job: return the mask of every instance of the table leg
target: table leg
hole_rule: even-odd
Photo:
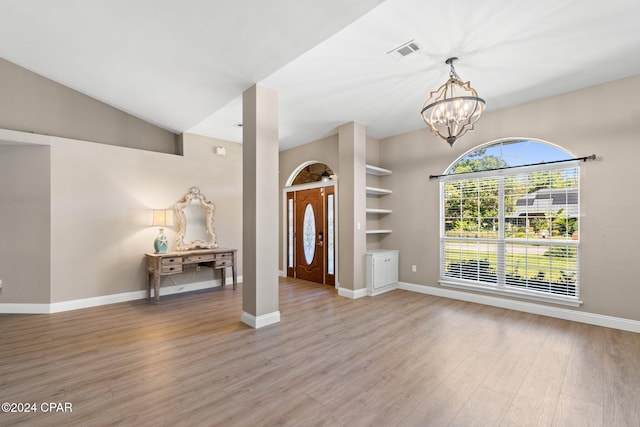
[[[153,273],[150,271],[148,271],[147,274],[147,279],[146,298],[148,301],[151,297],[151,283],[153,279]]]
[[[154,288],[155,296],[154,294],[155,303],[157,304],[159,301],[159,296],[160,278],[160,274],[156,273],[154,273]]]
[[[237,287],[237,283],[236,266],[236,253],[237,252],[233,251],[232,260],[232,266],[233,286],[234,291]]]

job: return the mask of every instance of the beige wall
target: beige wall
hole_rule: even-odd
[[[284,187],[286,182],[293,172],[303,163],[307,161],[316,161],[328,165],[339,178],[338,161],[338,136],[335,134],[325,138],[302,145],[286,150],[280,152],[279,159],[279,176],[280,188]]]
[[[3,282],[3,289],[0,295],[0,302],[31,303],[48,303],[50,299],[50,187],[49,183],[50,169],[50,147],[46,145],[4,145],[0,144],[0,278]]]
[[[392,169],[393,173],[386,181],[394,193],[388,196],[395,212],[384,219],[393,232],[384,242],[385,246],[400,250],[400,281],[428,286],[438,286],[439,265],[439,184],[437,180],[429,181],[429,174],[441,174],[460,156],[474,147],[489,141],[509,137],[527,137],[541,139],[558,145],[577,156],[597,154],[598,160],[581,164],[581,298],[584,303],[578,310],[640,321],[640,290],[636,268],[640,232],[636,222],[640,206],[637,187],[640,150],[638,139],[640,132],[640,76],[485,114],[476,125],[476,130],[469,132],[451,148],[445,142],[434,137],[426,129],[385,139],[381,143],[381,166]],[[417,265],[418,271],[411,273],[411,265]]]
[[[50,302],[60,302],[136,291],[145,289],[144,253],[153,251],[152,243],[159,231],[148,226],[150,208],[169,208],[193,186],[199,187],[204,195],[216,205],[214,225],[220,246],[238,248],[240,257],[238,274],[242,276],[242,145],[186,134],[184,156],[180,156],[62,138],[38,136],[45,143],[50,143],[50,174],[34,171],[32,167],[40,165],[45,172],[49,164],[27,150],[16,165],[16,170],[29,170],[28,176],[40,176],[51,192],[50,202],[40,190],[28,201],[42,207],[38,212],[44,218],[51,213],[51,259]],[[0,276],[15,277],[19,280],[5,280],[5,291],[0,297],[0,303],[43,302],[42,292],[34,292],[32,275],[47,278],[49,269],[46,257],[33,256],[28,266],[36,272],[25,273],[25,263],[5,264]],[[163,278],[163,285],[174,285],[211,280],[211,272],[204,268],[200,271]],[[8,241],[15,245],[18,235],[28,235],[38,215],[28,212],[12,224],[15,230]],[[31,189],[28,182],[16,180],[14,195]],[[226,158],[214,154],[215,146],[225,146]],[[0,131],[0,140],[7,136],[20,133]],[[170,239],[175,238],[174,227],[166,231]],[[24,209],[30,206],[21,201],[17,205]],[[2,206],[9,200],[1,193]],[[6,148],[0,146],[3,161]]]
[[[178,136],[170,131],[160,128],[90,97],[57,83],[0,58],[0,91],[2,98],[0,105],[0,128],[91,141],[108,144],[176,154],[180,152]]]

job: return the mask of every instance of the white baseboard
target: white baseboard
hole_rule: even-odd
[[[139,291],[135,291],[89,298],[53,303],[49,305],[49,313],[55,313],[80,309],[129,301],[137,300],[146,298],[146,291],[143,290]],[[159,294],[164,295],[162,291]]]
[[[280,269],[279,273],[279,277],[287,277],[286,274],[286,272],[285,271],[281,271]]]
[[[338,290],[338,295],[352,299],[356,299],[367,296],[367,292],[366,288],[359,289],[353,290],[341,287]]]
[[[280,312],[278,311],[264,315],[256,317],[250,314],[243,311],[240,319],[242,322],[255,329],[259,328],[280,322]]]
[[[374,296],[394,290],[399,288],[399,284],[400,283],[396,282],[394,283],[381,288],[373,289],[371,290],[367,289],[367,293],[366,291],[367,296]]]
[[[437,287],[419,285],[403,282],[399,282],[399,289],[437,296],[509,309],[556,318],[622,330],[633,332],[640,333],[640,321],[597,314],[564,308],[533,303],[465,292]]]
[[[44,303],[0,303],[0,314],[50,314],[50,304]]]
[[[146,298],[146,290],[141,290],[116,294],[66,301],[48,304],[44,303],[40,304],[22,303],[0,303],[0,313],[7,314],[49,314],[117,303],[137,300]],[[178,285],[164,286],[160,288],[160,296],[189,292],[206,289],[210,289],[221,286],[221,280],[210,280]],[[225,284],[232,285],[233,279],[228,277]],[[242,282],[242,277],[238,277],[238,282]]]

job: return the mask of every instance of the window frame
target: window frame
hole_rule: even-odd
[[[575,247],[576,268],[575,285],[575,295],[561,295],[550,292],[545,292],[528,289],[519,289],[506,285],[505,274],[508,266],[505,261],[507,245],[521,244],[532,245],[537,244],[537,239],[522,239],[510,237],[505,237],[505,214],[504,209],[505,203],[504,184],[507,176],[545,171],[562,170],[572,168],[576,169],[578,200],[578,229],[580,225],[580,175],[579,160],[565,162],[561,164],[541,164],[502,169],[445,175],[440,177],[440,225],[439,230],[440,236],[440,259],[439,284],[443,286],[483,292],[544,302],[577,307],[581,305],[579,273],[580,269],[579,256],[580,249],[579,230],[577,240],[569,240],[565,239],[558,241],[551,239],[539,241],[550,247],[556,246]],[[445,207],[445,185],[450,182],[467,179],[498,179],[499,184],[498,197],[499,210],[498,215],[498,238],[468,237],[453,237],[445,235],[446,228]],[[480,281],[449,277],[445,275],[447,266],[446,252],[446,242],[458,241],[468,242],[489,243],[497,245],[496,252],[496,285]],[[453,170],[455,165],[466,157],[467,153],[456,160],[448,170]]]

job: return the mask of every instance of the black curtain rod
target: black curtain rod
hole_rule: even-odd
[[[510,166],[492,169],[488,169],[481,171],[476,171],[478,172],[491,171],[504,170],[516,168],[520,168],[530,166],[546,165],[547,164],[561,163],[575,161],[581,161],[585,162],[588,160],[595,160],[597,155],[593,154],[592,155],[581,157],[569,159],[553,161],[536,163],[529,164],[516,166]],[[465,173],[454,174],[430,175],[429,180],[436,179],[443,177],[448,176],[462,175],[476,173],[474,172],[463,172]]]

